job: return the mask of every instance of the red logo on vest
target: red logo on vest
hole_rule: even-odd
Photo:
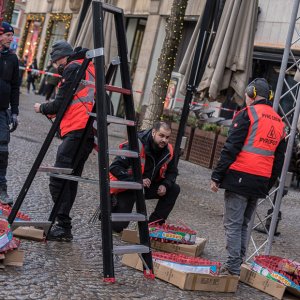
[[[268,138],[272,139],[276,139],[276,135],[274,126],[271,126],[271,128],[267,135]]]

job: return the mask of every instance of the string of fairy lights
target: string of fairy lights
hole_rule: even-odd
[[[43,69],[48,48],[52,33],[53,33],[54,26],[58,26],[59,21],[60,22],[64,23],[64,39],[67,39],[68,37],[70,27],[72,18],[72,14],[60,13],[51,13],[48,24],[47,23],[46,33],[43,46],[39,64],[39,69]],[[39,45],[41,37],[42,30],[46,15],[44,14],[32,14],[27,15],[26,21],[21,41],[19,47],[19,57],[23,57],[26,47],[26,43],[29,32],[32,28],[32,22],[40,22],[39,30],[36,45]],[[36,58],[38,49],[38,46],[34,48],[33,58]]]

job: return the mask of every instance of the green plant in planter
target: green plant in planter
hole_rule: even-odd
[[[229,128],[230,127],[221,126],[220,129],[220,135],[226,137],[228,136]]]
[[[204,130],[205,131],[209,131],[216,132],[216,133],[220,132],[220,126],[216,125],[218,124],[209,123],[205,123],[203,124],[202,124],[200,129]]]
[[[192,116],[188,116],[187,125],[188,126],[193,127],[191,128],[196,128],[198,125],[198,119],[196,117]]]

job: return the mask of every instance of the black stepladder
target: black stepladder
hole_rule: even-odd
[[[145,277],[154,278],[146,208],[143,191],[139,147],[135,119],[135,115],[127,56],[127,46],[125,32],[123,11],[116,7],[98,2],[93,2],[94,44],[96,49],[87,52],[86,57],[71,86],[65,101],[60,109],[22,188],[8,218],[8,222],[14,227],[23,226],[34,226],[43,227],[46,234],[54,222],[64,196],[64,188],[68,180],[73,180],[100,185],[102,234],[103,264],[104,282],[115,282],[113,254],[138,253],[143,263]],[[73,175],[81,155],[82,147],[78,147],[73,163],[73,169],[49,167],[41,167],[42,162],[57,130],[65,112],[76,90],[84,75],[89,63],[95,57],[96,81],[96,101],[86,127],[80,145],[84,145],[96,117],[97,125],[97,135],[99,146],[98,156],[99,180],[89,179]],[[49,172],[50,176],[65,179],[64,183],[57,201],[53,207],[49,218],[47,222],[15,221],[16,216],[38,171]],[[108,85],[117,67],[115,64],[111,64],[105,76],[104,66],[103,35],[103,11],[114,14],[118,44],[119,59],[122,87]],[[111,221],[137,221],[140,235],[140,245],[119,246],[113,248]],[[137,213],[125,214],[111,214],[110,187],[132,189],[136,190],[137,197],[136,208]],[[119,181],[109,182],[109,163],[108,154],[132,157],[132,168],[135,182],[125,182]],[[122,124],[127,126],[129,150],[108,150],[108,138],[107,127],[108,123]],[[119,118],[107,115],[108,110],[107,101],[101,101],[106,98],[106,91],[123,93],[126,119]]]
[[[104,281],[109,282],[115,282],[113,258],[114,254],[138,253],[143,263],[144,275],[149,278],[154,278],[146,208],[143,190],[142,180],[141,165],[139,153],[139,145],[135,120],[135,114],[131,82],[128,64],[126,34],[124,23],[124,17],[122,9],[96,1],[92,1],[93,19],[93,27],[94,45],[96,49],[94,50],[96,77],[96,104],[97,135],[99,146],[98,157],[101,203],[100,201],[101,212],[103,265]],[[107,117],[107,103],[100,100],[105,98],[104,55],[104,39],[103,28],[104,12],[113,14],[116,28],[116,34],[118,45],[118,53],[120,60],[120,70],[122,85],[122,90],[126,119]],[[108,138],[107,127],[107,122],[122,124],[127,126],[128,142],[129,150],[115,150],[113,154],[131,157],[133,177],[135,182],[109,182]],[[113,247],[111,222],[116,221],[137,221],[140,239],[140,245],[119,246]],[[116,186],[136,190],[136,213],[111,213],[111,208],[110,187]]]

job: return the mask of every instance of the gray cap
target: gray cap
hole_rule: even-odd
[[[64,40],[57,40],[52,46],[52,50],[50,54],[51,58],[52,61],[55,62],[60,59],[71,55],[74,53],[73,50],[72,46],[66,41]]]
[[[256,92],[257,95],[266,98],[264,99],[269,99],[270,87],[266,79],[262,78],[257,78],[249,85],[251,85],[255,86]]]

